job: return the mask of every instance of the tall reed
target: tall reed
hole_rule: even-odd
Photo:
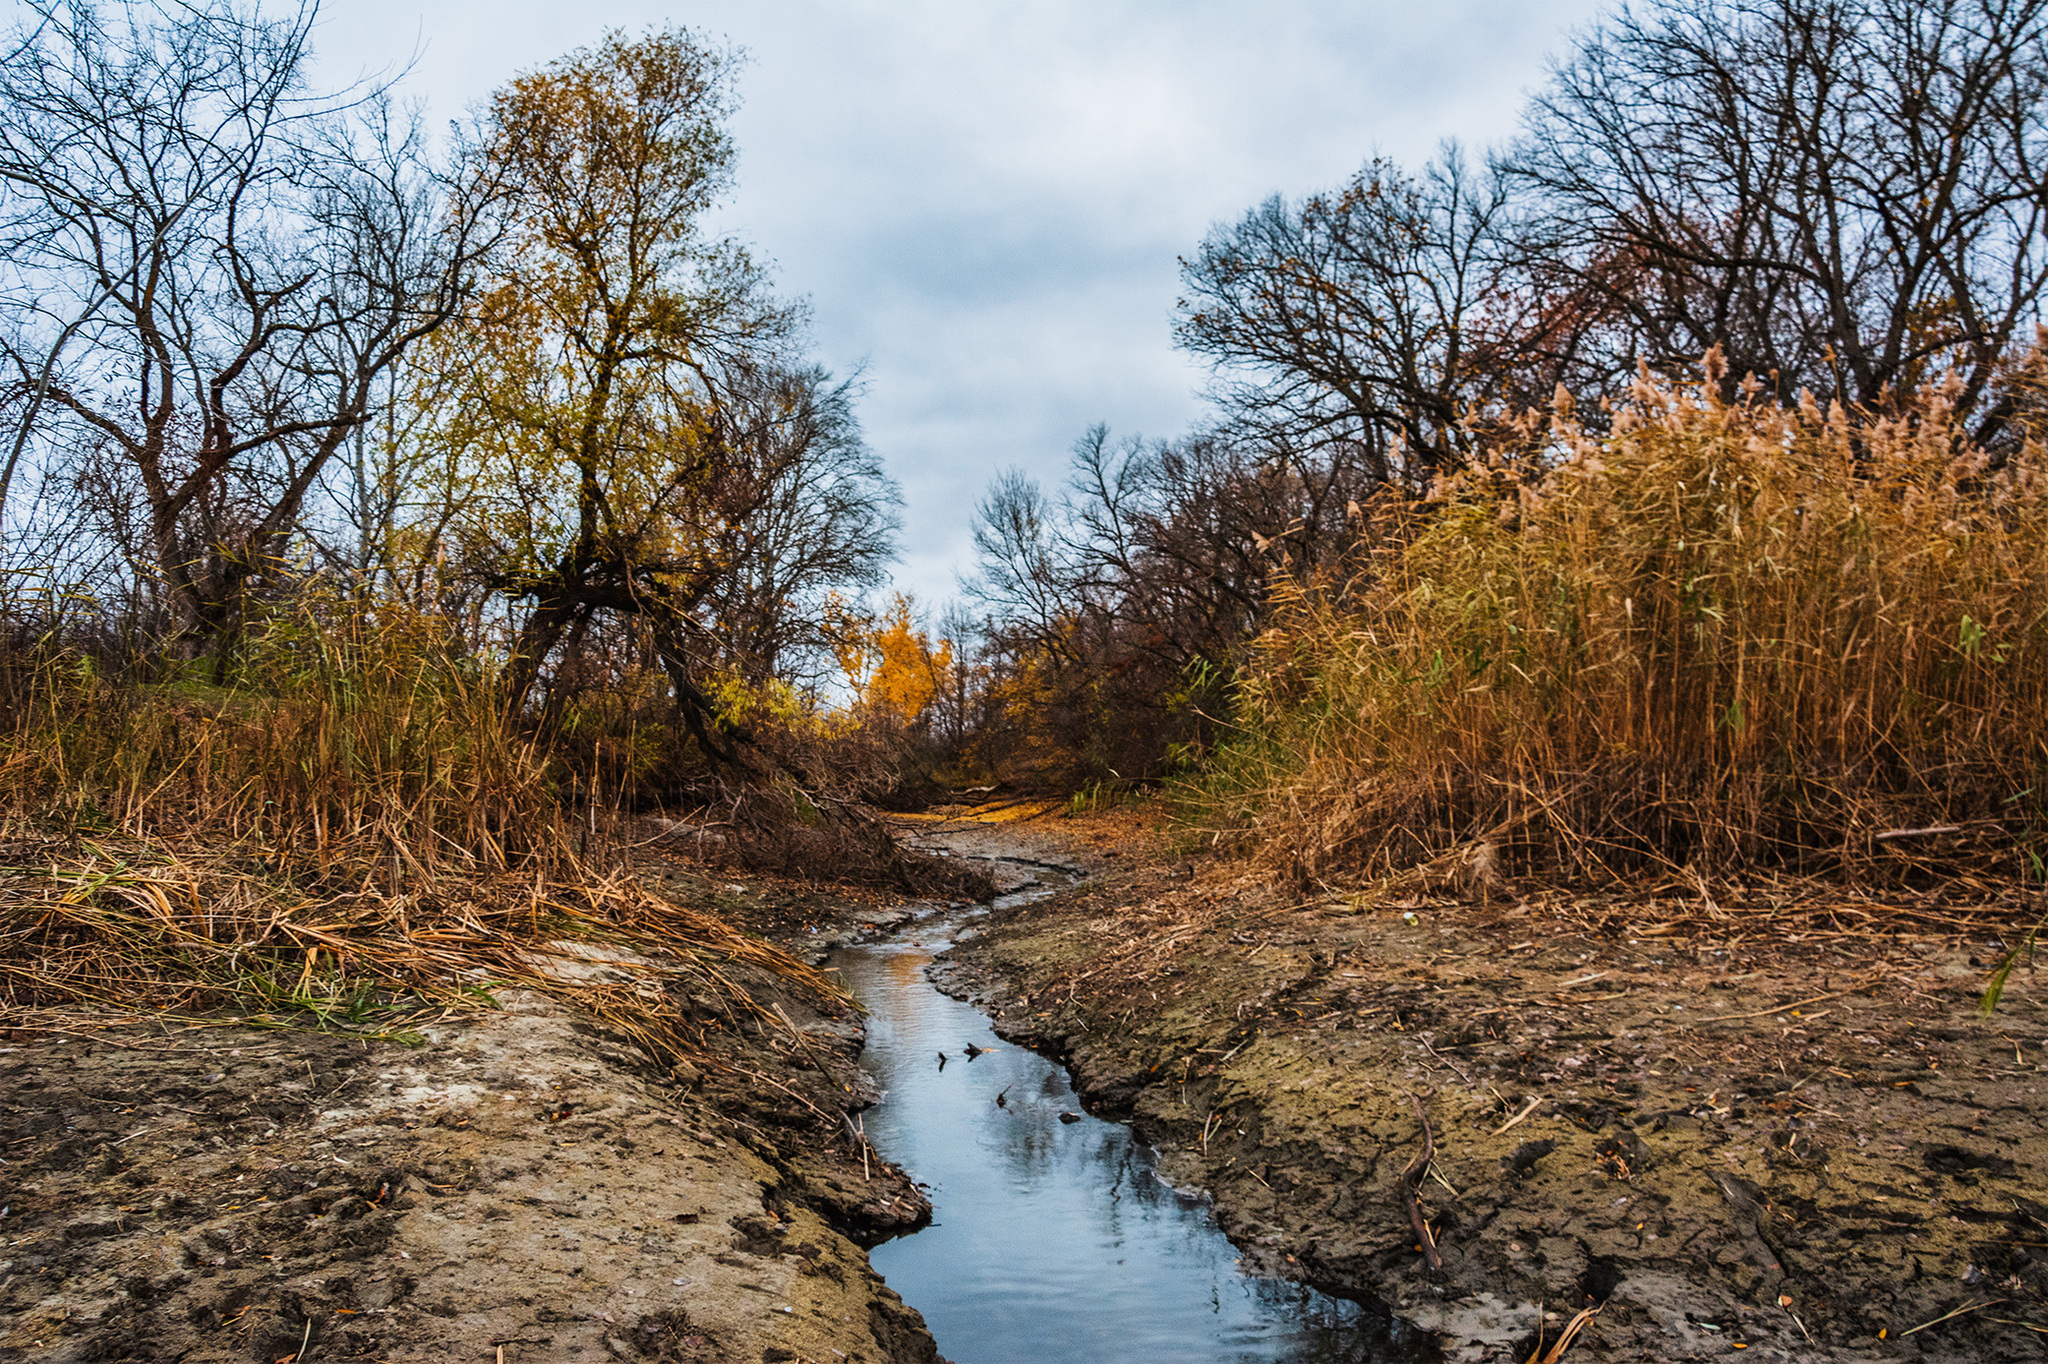
[[[151,681],[108,675],[86,654],[47,643],[11,659],[0,713],[0,806],[18,818],[57,817],[85,828],[141,835],[200,835],[286,862],[324,867],[339,857],[392,857],[404,862],[464,861],[488,870],[561,860],[570,840],[547,755],[506,716],[498,676],[489,661],[462,647],[443,620],[390,603],[371,604],[307,594],[253,631],[225,684],[214,683],[210,665]]]
[[[64,642],[47,607],[0,652],[0,1027],[32,1027],[39,1011],[122,1009],[253,1012],[359,1025],[395,1008],[484,1002],[499,984],[548,990],[664,1057],[699,1044],[711,1013],[758,1012],[743,976],[763,972],[820,995],[839,993],[821,974],[703,909],[651,891],[637,879],[627,801],[660,746],[640,723],[641,692],[588,696],[541,716],[513,712],[492,655],[468,647],[446,618],[393,603],[336,596],[307,588],[238,640],[223,681],[217,662],[127,672],[102,666],[92,648]],[[809,839],[801,872],[914,874],[881,825],[849,815]],[[735,794],[721,839],[751,849],[787,823],[808,834],[775,788],[764,798]]]
[[[1382,875],[1485,846],[1505,870],[1603,881],[1658,868],[1784,867],[1864,874],[2012,866],[2015,845],[2038,835],[2048,808],[2048,482],[2037,442],[1997,460],[1974,447],[1940,392],[1882,420],[1717,396],[1712,372],[1704,385],[1664,385],[1645,378],[1603,433],[1587,429],[1563,398],[1547,423],[1529,423],[1529,455],[1494,458],[1443,483],[1426,506],[1398,514],[1386,541],[1352,581],[1289,591],[1257,648],[1240,693],[1236,737],[1220,749],[1193,801],[1196,820],[1310,876]]]

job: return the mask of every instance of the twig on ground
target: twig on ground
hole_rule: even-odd
[[[1987,1321],[2018,1326],[2040,1334],[2048,1334],[2048,1326],[2019,1319],[1997,1318],[1986,1318]]]
[[[871,1143],[865,1138],[864,1125],[864,1116],[857,1127],[853,1116],[842,1114],[842,1119],[849,1134],[850,1139],[854,1141],[860,1149],[863,1161],[863,1178],[865,1182],[870,1176],[869,1154]]]
[[[1898,1333],[1900,1339],[1961,1316],[2009,1301],[2009,1299],[1992,1299],[1958,1308],[1938,1317]]]
[[[1821,1002],[1844,997],[1858,992],[1865,986],[1860,985],[1848,989],[1793,1002],[1767,1009],[1731,1015],[1705,1015],[1707,1021],[1721,1022],[1763,1017]]]
[[[1435,1240],[1422,1213],[1416,1194],[1416,1189],[1424,1172],[1434,1157],[1435,1147],[1426,1107],[1420,1095],[1410,1095],[1421,1126],[1422,1146],[1400,1174],[1399,1184],[1408,1219],[1418,1237],[1426,1261],[1433,1272],[1442,1272],[1442,1261]]]
[[[1533,1114],[1543,1101],[1543,1096],[1531,1096],[1521,1110],[1508,1119],[1504,1124],[1494,1130],[1493,1135],[1501,1135],[1514,1127]]]
[[[811,1047],[808,1037],[793,1021],[779,1002],[771,1002],[770,1007],[789,1031],[805,1054],[828,1080],[839,1083],[835,1074]],[[842,1084],[841,1088],[848,1088]]]
[[[1596,1306],[1583,1309],[1567,1324],[1560,1336],[1547,1353],[1543,1352],[1540,1337],[1537,1348],[1529,1357],[1525,1364],[1557,1364],[1566,1350],[1581,1331],[1602,1308]]]
[[[1455,1074],[1469,1087],[1473,1084],[1471,1077],[1454,1063],[1437,1052],[1428,1038],[1424,1037],[1421,1042],[1429,1054],[1451,1070]]]
[[[768,1077],[731,1063],[725,1063],[723,1068],[746,1078],[769,1085],[792,1097],[829,1125],[830,1118],[828,1114],[801,1094],[788,1086]]]

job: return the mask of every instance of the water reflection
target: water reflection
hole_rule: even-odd
[[[893,1287],[924,1314],[943,1354],[958,1364],[1056,1364],[1061,1361],[1298,1361],[1302,1364],[1357,1364],[1413,1356],[1390,1338],[1385,1317],[1291,1283],[1248,1278],[1201,1203],[1178,1195],[1154,1175],[1151,1156],[1122,1126],[1087,1117],[1062,1123],[1060,1115],[1081,1110],[1063,1071],[1035,1053],[998,1041],[980,1011],[937,992],[922,969],[946,943],[947,925],[926,924],[911,932],[916,941],[848,949],[834,956],[842,977],[871,1011],[866,1062],[888,1095],[864,1120],[878,1150],[929,1186],[936,1218],[927,1230],[876,1248],[871,1259]],[[970,1061],[963,1052],[969,1044],[989,1049]]]

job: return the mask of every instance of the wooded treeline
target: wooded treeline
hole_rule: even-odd
[[[982,723],[974,748],[991,767],[1058,783],[1191,778],[1195,820],[1221,838],[1251,827],[1293,867],[1404,866],[1505,837],[1534,860],[1576,868],[1738,858],[1844,862],[1888,826],[1963,824],[2010,856],[2012,830],[2037,827],[2048,749],[2030,712],[2048,669],[2039,471],[2039,327],[2048,255],[2048,5],[2024,0],[1669,0],[1617,10],[1572,39],[1509,142],[1480,154],[1449,146],[1420,168],[1374,159],[1337,189],[1265,202],[1213,231],[1184,260],[1177,340],[1212,366],[1210,422],[1167,442],[1086,433],[1062,488],[1008,475],[994,483],[979,513]],[[1882,586],[1858,575],[1875,543],[1911,574]],[[1545,521],[1567,482],[1589,521]],[[1651,455],[1661,431],[1690,452]]]
[[[899,495],[856,419],[856,389],[808,357],[804,305],[783,295],[743,243],[704,226],[731,186],[734,53],[684,29],[619,34],[512,79],[444,136],[431,138],[397,82],[323,91],[310,83],[316,5],[29,2],[0,62],[0,399],[7,443],[0,473],[0,608],[7,634],[0,672],[13,730],[5,783],[18,809],[58,802],[137,818],[137,805],[219,779],[222,801],[288,841],[446,817],[457,845],[526,846],[519,808],[691,808],[740,787],[779,789],[815,822],[809,791],[868,797],[888,788],[925,696],[901,674],[932,659],[904,612],[874,602],[894,553]],[[254,716],[273,734],[216,744],[201,734]],[[320,735],[309,756],[274,738],[297,722]]]

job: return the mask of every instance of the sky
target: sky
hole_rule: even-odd
[[[1179,265],[1208,231],[1275,193],[1296,196],[1338,184],[1376,153],[1414,166],[1448,138],[1478,149],[1512,135],[1523,101],[1569,33],[1604,8],[1595,0],[829,0],[431,0],[324,0],[317,42],[323,84],[411,66],[402,84],[438,124],[460,116],[506,79],[618,29],[684,25],[747,51],[732,128],[739,152],[737,188],[715,221],[772,264],[781,292],[810,300],[816,358],[838,375],[860,374],[862,425],[905,494],[898,584],[935,609],[970,568],[973,508],[997,472],[1015,466],[1056,485],[1077,437],[1098,422],[1120,435],[1175,436],[1200,420],[1206,371],[1171,345]]]

